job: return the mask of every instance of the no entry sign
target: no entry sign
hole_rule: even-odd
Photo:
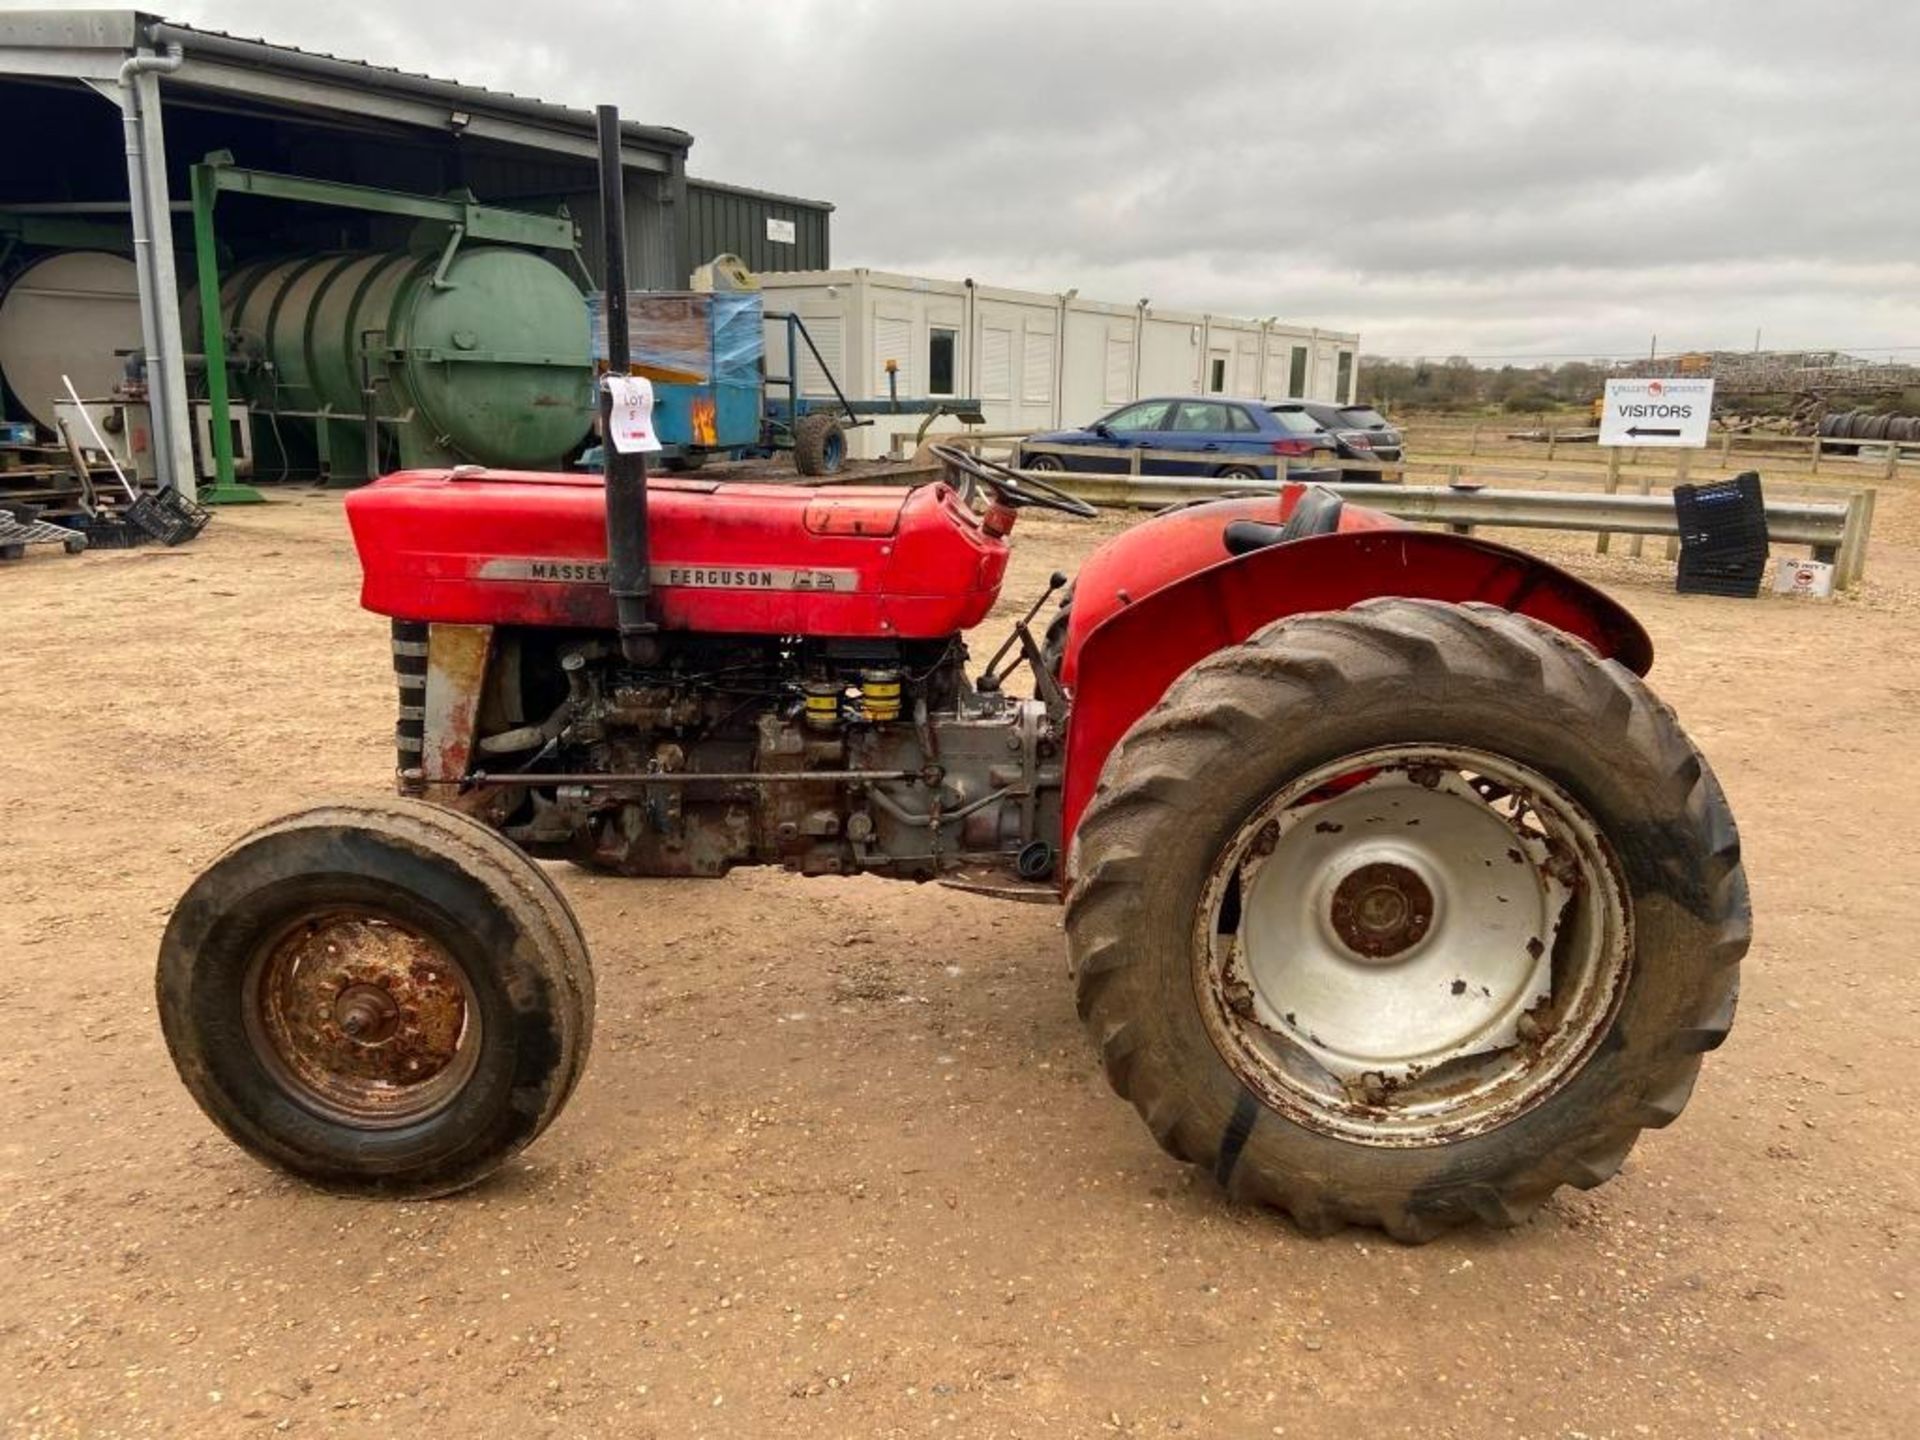
[[[1713,379],[1607,379],[1599,439],[1601,446],[1661,446],[1698,448],[1706,445],[1714,384]]]

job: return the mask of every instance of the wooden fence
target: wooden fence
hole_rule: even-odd
[[[1790,435],[1722,429],[1703,450],[1717,453],[1718,466],[1731,469],[1736,454],[1740,461],[1786,461],[1807,467],[1808,473],[1820,474],[1823,462],[1829,465],[1841,458],[1852,460],[1855,474],[1869,467],[1859,459],[1862,451],[1880,478],[1890,481],[1908,473],[1920,475],[1920,442]],[[1545,427],[1531,443],[1545,443],[1547,460],[1555,460],[1562,447],[1580,447],[1605,453],[1617,448],[1627,457],[1622,463],[1632,467],[1667,453],[1679,453],[1660,447],[1598,447],[1596,430],[1589,426],[1572,428]],[[1469,426],[1419,423],[1402,427],[1404,433],[1442,434],[1455,441],[1464,433],[1466,457],[1476,458],[1489,438],[1511,438],[1511,427],[1477,423]]]

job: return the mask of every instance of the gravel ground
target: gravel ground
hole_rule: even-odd
[[[1880,544],[1865,592],[1833,604],[1677,598],[1664,562],[1591,557],[1590,542],[1528,538],[1610,587],[1642,615],[1662,652],[1653,678],[1715,761],[1742,821],[1757,913],[1741,1019],[1678,1126],[1646,1138],[1613,1184],[1556,1198],[1530,1226],[1406,1249],[1366,1232],[1310,1241],[1167,1159],[1105,1084],[1074,1017],[1056,912],[919,887],[743,872],[723,882],[610,881],[558,870],[597,955],[601,999],[594,1062],[567,1115],[497,1180],[449,1201],[399,1206],[324,1198],[260,1167],[214,1132],[172,1077],[152,1011],[151,966],[167,909],[195,871],[247,826],[306,802],[383,793],[391,763],[386,623],[355,608],[356,570],[335,496],[287,491],[260,509],[225,511],[194,546],[0,565],[1,677],[10,761],[0,772],[9,883],[0,917],[0,1075],[12,1119],[0,1148],[0,1430],[18,1436],[1040,1436],[1906,1436],[1920,1431],[1920,1154],[1900,1078],[1920,1057],[1920,991],[1900,936],[1920,908],[1920,780],[1910,727],[1920,701],[1920,549]],[[1122,521],[1027,521],[1003,614]],[[1882,495],[1883,534],[1912,536],[1913,497]]]

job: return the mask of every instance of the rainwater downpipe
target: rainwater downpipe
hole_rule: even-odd
[[[1067,333],[1074,301],[1077,297],[1078,291],[1076,286],[1058,295],[1059,311],[1055,340],[1057,346],[1051,399],[1052,413],[1048,423],[1051,428],[1060,428],[1066,424],[1064,407],[1065,369],[1067,362]]]
[[[965,394],[972,397],[980,396],[979,351],[976,312],[976,285],[971,276],[963,279],[964,290],[963,299],[964,322],[962,332],[966,339]]]
[[[149,398],[151,433],[155,456],[173,457],[171,430],[175,412],[168,408],[156,297],[159,292],[149,220],[142,123],[137,77],[145,73],[171,73],[181,66],[184,56],[181,44],[169,43],[162,54],[131,54],[117,71],[129,186],[130,215]],[[184,494],[192,494],[194,477],[170,477]]]

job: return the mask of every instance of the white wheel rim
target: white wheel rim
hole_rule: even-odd
[[[1617,863],[1597,825],[1565,789],[1511,758],[1459,747],[1404,745],[1352,755],[1298,778],[1262,804],[1238,828],[1209,873],[1196,919],[1194,979],[1206,1028],[1226,1062],[1265,1102],[1310,1128],[1371,1145],[1404,1146],[1446,1143],[1508,1123],[1559,1090],[1580,1068],[1610,1024],[1631,964],[1630,908]]]

